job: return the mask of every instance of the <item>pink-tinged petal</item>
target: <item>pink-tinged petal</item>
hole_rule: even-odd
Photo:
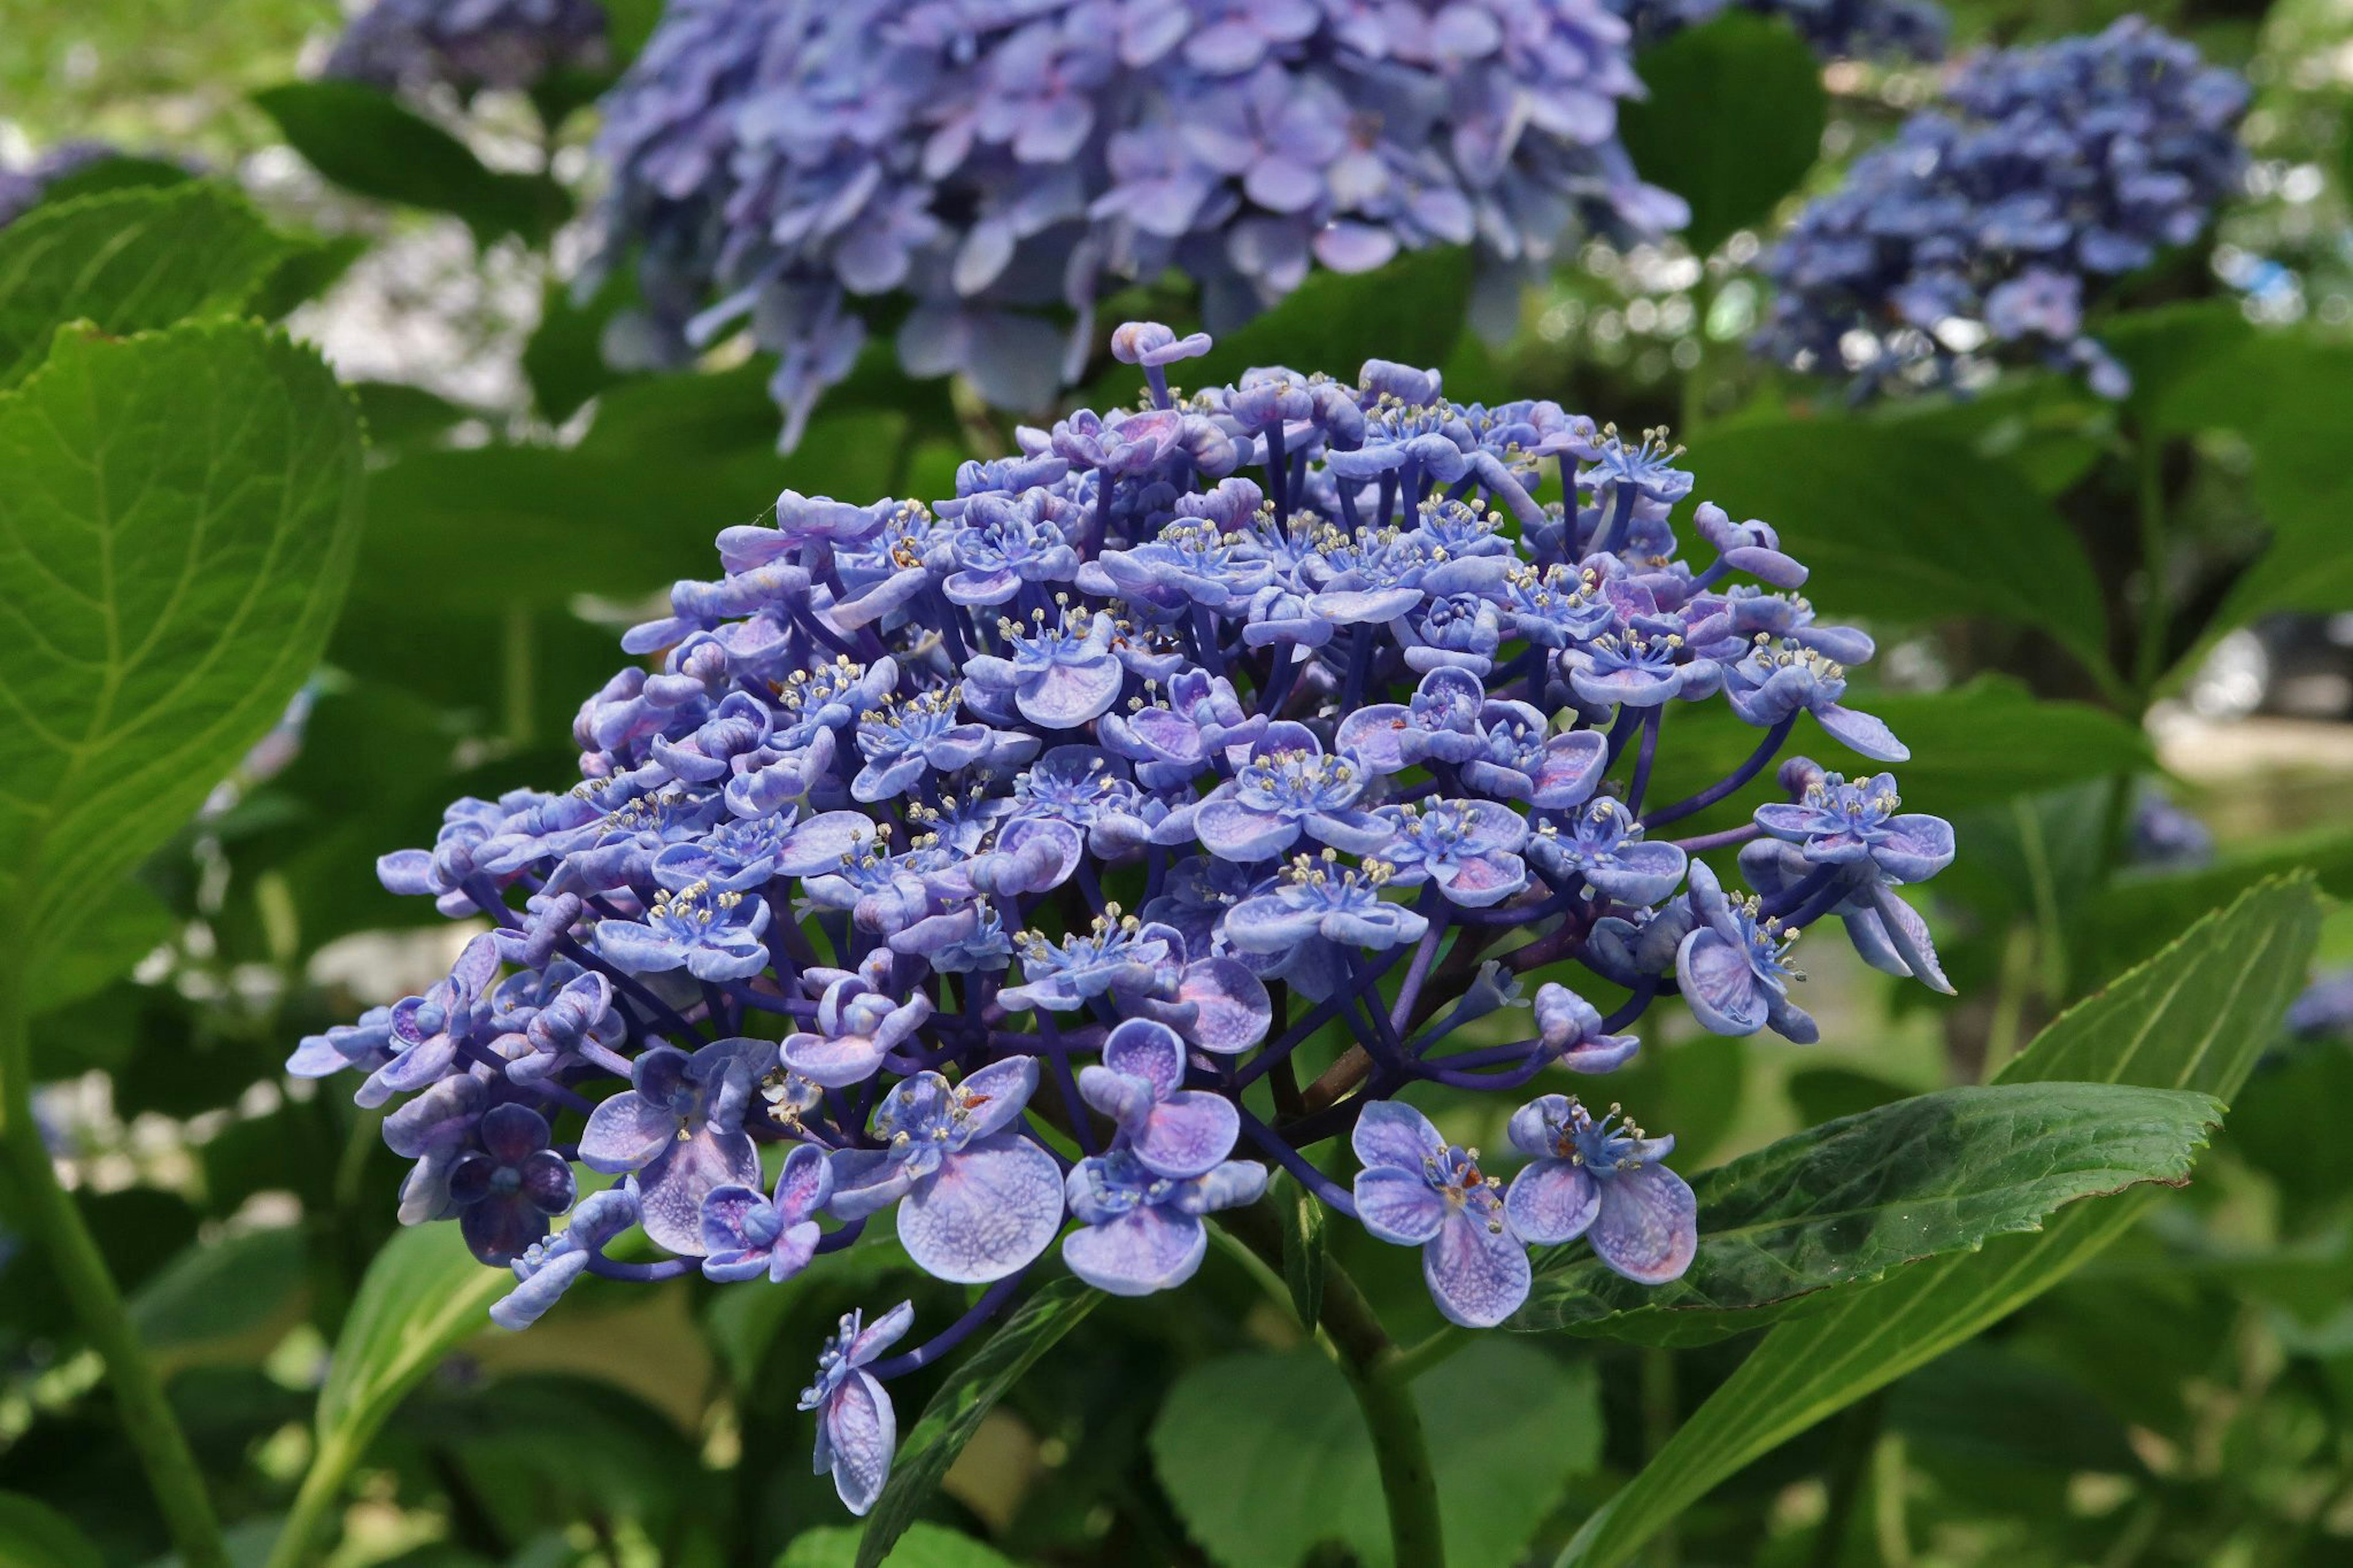
[[[1851,749],[1877,762],[1905,762],[1911,756],[1908,750],[1878,718],[1832,703],[1815,710],[1815,716],[1824,730]]]
[[[703,1131],[688,1139],[677,1140],[639,1174],[640,1222],[649,1237],[666,1250],[682,1257],[701,1257],[704,1251],[701,1226],[702,1200],[714,1189],[730,1184],[757,1189],[762,1176],[756,1146],[746,1134]]]
[[[1335,751],[1356,755],[1370,771],[1384,774],[1398,772],[1409,765],[1400,745],[1411,721],[1410,710],[1403,704],[1379,704],[1356,710],[1342,721],[1335,734]]]
[[[862,1083],[875,1075],[887,1048],[871,1037],[853,1035],[835,1039],[804,1032],[788,1035],[782,1046],[782,1059],[787,1068],[824,1088],[849,1088]]]
[[[706,1253],[702,1261],[702,1270],[705,1278],[718,1283],[733,1283],[754,1279],[769,1270],[773,1256],[768,1249],[752,1249],[732,1247]]]
[[[1360,1221],[1377,1238],[1398,1245],[1422,1245],[1437,1236],[1448,1215],[1447,1204],[1419,1173],[1380,1164],[1357,1173],[1353,1184],[1353,1195]]]
[[[1146,1206],[1099,1226],[1079,1228],[1063,1240],[1063,1258],[1074,1274],[1092,1286],[1113,1295],[1140,1296],[1182,1285],[1196,1273],[1207,1251],[1206,1227],[1200,1219],[1163,1206]]]
[[[1650,1164],[1618,1173],[1602,1184],[1599,1215],[1588,1237],[1597,1257],[1616,1272],[1646,1285],[1662,1284],[1681,1277],[1693,1260],[1697,1244],[1695,1195],[1683,1178],[1662,1165]]]
[[[1944,973],[1925,919],[1890,888],[1883,886],[1873,889],[1873,905],[1889,943],[1912,974],[1934,989],[1947,994],[1954,994],[1954,988]]]
[[[1366,1166],[1389,1165],[1406,1168],[1419,1177],[1427,1159],[1445,1153],[1446,1142],[1424,1115],[1411,1107],[1394,1100],[1381,1100],[1365,1108],[1352,1134],[1352,1147],[1359,1161]]]
[[[1686,934],[1677,952],[1677,973],[1682,994],[1698,1020],[1713,1033],[1736,1037],[1756,1033],[1768,1021],[1767,990],[1758,983],[1745,953],[1710,928],[1704,927]]]
[[[1218,858],[1247,865],[1270,858],[1297,840],[1300,829],[1294,823],[1274,815],[1260,813],[1230,799],[1206,802],[1194,816],[1194,829],[1203,846]]]
[[[1555,737],[1546,742],[1534,777],[1533,804],[1546,809],[1563,809],[1584,803],[1590,795],[1607,763],[1608,744],[1605,737],[1594,731],[1577,731]]]
[[[1423,1270],[1426,1282],[1442,1315],[1465,1327],[1486,1328],[1500,1323],[1521,1305],[1532,1286],[1532,1270],[1524,1244],[1499,1219],[1492,1223],[1465,1209],[1450,1214],[1436,1238],[1423,1249]]]
[[[1193,1045],[1215,1055],[1234,1055],[1247,1050],[1264,1039],[1272,1020],[1272,1003],[1264,983],[1236,959],[1216,957],[1197,962],[1187,968],[1180,982],[1177,1001],[1198,1009],[1186,1034]]]
[[[716,1187],[705,1195],[702,1207],[700,1223],[704,1250],[708,1256],[752,1247],[744,1227],[744,1217],[754,1209],[766,1205],[767,1200],[753,1188],[730,1184]]]
[[[801,1144],[789,1151],[783,1163],[774,1190],[773,1204],[787,1225],[796,1224],[821,1211],[833,1194],[833,1172],[825,1152],[812,1145]]]
[[[1182,1088],[1185,1069],[1184,1044],[1174,1029],[1151,1019],[1132,1018],[1113,1028],[1102,1049],[1102,1065],[1113,1072],[1145,1081],[1152,1088],[1155,1099],[1166,1099]]]
[[[1594,1035],[1558,1058],[1561,1066],[1572,1071],[1586,1074],[1604,1074],[1617,1070],[1636,1056],[1641,1045],[1638,1036]]]
[[[1081,1069],[1078,1081],[1081,1096],[1091,1108],[1109,1117],[1124,1130],[1141,1128],[1159,1099],[1147,1080],[1103,1067],[1090,1065]]]
[[[805,1221],[789,1228],[776,1242],[768,1258],[768,1272],[772,1282],[781,1283],[805,1268],[813,1258],[823,1232],[814,1221]]]
[[[969,1138],[975,1141],[999,1132],[1017,1119],[1035,1091],[1039,1079],[1039,1062],[1035,1057],[1020,1056],[995,1063],[968,1075],[957,1085],[957,1093],[968,1108],[967,1130]]]
[[[1525,888],[1529,884],[1525,866],[1517,856],[1499,853],[1457,862],[1449,871],[1440,871],[1438,879],[1446,897],[1455,903],[1472,908],[1489,908]]]
[[[1026,1138],[998,1133],[946,1158],[934,1176],[918,1182],[899,1208],[899,1237],[916,1265],[934,1277],[956,1283],[987,1283],[1012,1274],[1039,1256],[1052,1240],[1063,1218],[1063,1176],[1050,1155]]]
[[[1239,1114],[1233,1103],[1219,1095],[1203,1091],[1180,1090],[1157,1106],[1145,1120],[1142,1131],[1131,1141],[1136,1159],[1155,1173],[1170,1178],[1187,1178],[1202,1174],[1217,1166],[1231,1151],[1240,1130]]]
[[[1536,1160],[1515,1175],[1506,1194],[1505,1213],[1510,1225],[1525,1242],[1541,1246],[1556,1245],[1573,1239],[1589,1228],[1599,1208],[1599,1184],[1588,1169],[1568,1160],[1546,1157]]]
[[[865,1325],[845,1352],[849,1364],[860,1367],[868,1364],[903,1337],[914,1321],[914,1310],[912,1301],[903,1301],[889,1312]]]
[[[869,1373],[855,1370],[826,1402],[821,1415],[825,1449],[839,1497],[850,1512],[863,1517],[875,1504],[889,1476],[896,1444],[895,1412],[884,1386]]]
[[[898,1201],[910,1188],[913,1178],[903,1163],[884,1151],[849,1150],[837,1152],[828,1158],[835,1188],[827,1207],[837,1217],[849,1221],[875,1213]]]
[[[580,1142],[580,1159],[592,1169],[608,1175],[640,1169],[659,1156],[679,1133],[679,1118],[634,1091],[624,1091],[598,1103],[591,1112]]]

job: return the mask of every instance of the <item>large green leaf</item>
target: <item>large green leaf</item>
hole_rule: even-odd
[[[290,1226],[243,1232],[189,1248],[142,1286],[128,1305],[142,1342],[171,1368],[216,1360],[260,1360],[290,1328],[305,1280],[305,1249],[301,1230]]]
[[[1190,1367],[1169,1393],[1149,1435],[1156,1473],[1196,1542],[1222,1568],[1291,1568],[1324,1541],[1343,1543],[1367,1568],[1388,1568],[1391,1548],[1377,1471],[1357,1405],[1339,1370],[1324,1355],[1304,1350],[1285,1353],[1250,1351]],[[1529,1344],[1483,1336],[1413,1388],[1425,1428],[1435,1439],[1431,1452],[1448,1562],[1469,1565],[1514,1563],[1568,1480],[1599,1463],[1601,1424],[1592,1368],[1548,1356]]]
[[[130,189],[45,205],[0,230],[0,386],[13,384],[37,364],[55,328],[69,321],[88,320],[104,332],[118,336],[238,309],[301,247],[273,231],[242,197],[222,185],[204,182],[166,189]]]
[[[1717,501],[1736,519],[1760,518],[1775,525],[1788,551],[1814,569],[1805,592],[1827,611],[1897,621],[1929,621],[1973,613],[2041,629],[2094,670],[2105,666],[2105,618],[2098,579],[2070,526],[2020,473],[1960,444],[1895,425],[1827,417],[1749,423],[1704,432],[1692,439],[1684,466],[1696,475],[1696,499]]]
[[[2200,916],[2228,904],[2264,879],[2301,870],[2311,872],[2322,891],[2339,899],[2353,897],[2353,832],[2337,826],[2266,838],[2221,856],[2211,865],[2188,872],[2125,875],[2100,888],[2090,900],[2081,925],[2088,980],[2113,975],[2160,948],[2168,935]]]
[[[11,1492],[0,1492],[0,1563],[9,1568],[103,1568],[105,1559],[100,1549],[69,1519],[37,1499]]]
[[[1632,1284],[1588,1256],[1545,1269],[1510,1328],[1531,1331],[1561,1329],[1661,1344],[1694,1344],[1757,1328],[1817,1292],[1848,1290],[1922,1258],[1979,1247],[1991,1236],[2040,1229],[2043,1217],[2065,1205],[2149,1182],[2182,1183],[2221,1109],[2206,1095],[2108,1084],[2052,1083],[1955,1089],[1922,1095],[1805,1131],[1698,1178],[1700,1247],[1690,1272],[1660,1289]]]
[[[459,1344],[487,1327],[487,1308],[514,1284],[508,1271],[485,1266],[472,1256],[454,1225],[436,1224],[402,1230],[377,1254],[366,1271],[337,1341],[315,1413],[317,1447],[301,1489],[304,1500],[332,1498],[397,1405]],[[282,1542],[275,1560],[291,1560],[307,1542]]]
[[[0,698],[12,739],[0,761],[0,902],[18,942],[11,956],[35,973],[66,948],[104,889],[169,838],[251,744],[272,727],[316,661],[339,604],[356,544],[361,441],[354,409],[315,354],[255,325],[217,322],[116,341],[77,330],[61,333],[44,369],[0,401]]]
[[[282,84],[253,94],[253,100],[276,124],[289,143],[329,180],[356,194],[455,215],[486,240],[512,232],[533,239],[549,234],[569,215],[570,202],[562,186],[545,176],[493,172],[483,165],[463,142],[382,92],[355,83],[320,80]]]
[[[901,1447],[891,1474],[869,1517],[857,1555],[856,1568],[880,1568],[991,1409],[1033,1364],[1092,1311],[1103,1297],[1073,1278],[1056,1279],[1031,1295],[978,1351],[964,1360],[930,1402]]]
[[[144,884],[125,879],[111,888],[79,925],[72,942],[49,963],[27,976],[26,1013],[36,1016],[80,1001],[132,971],[145,956],[171,939],[177,926],[176,917]]]
[[[1684,238],[1704,258],[1738,229],[1758,224],[1801,182],[1818,157],[1828,109],[1820,62],[1788,23],[1734,9],[1644,52],[1636,63],[1649,98],[1624,105],[1620,115],[1621,138],[1641,177],[1683,195],[1692,209]]]
[[[1588,1520],[1559,1559],[1559,1568],[1605,1568],[1619,1563],[1725,1477],[1833,1413],[1977,1334],[2041,1294],[2130,1226],[2145,1204],[2137,1194],[2070,1207],[2040,1234],[1996,1239],[1979,1252],[1926,1261],[1837,1306],[1779,1324],[1632,1480]],[[2308,877],[2269,881],[2194,926],[2162,953],[2059,1017],[2000,1075],[2000,1082],[2106,1081],[2232,1097],[2273,1038],[2287,1003],[2302,984],[2318,931],[2320,907]]]

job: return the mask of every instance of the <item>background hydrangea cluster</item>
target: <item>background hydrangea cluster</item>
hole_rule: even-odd
[[[1857,160],[1840,188],[1807,207],[1764,262],[1777,292],[1759,348],[1797,369],[1854,376],[1862,393],[1893,380],[1947,383],[1971,353],[2012,353],[2083,370],[2103,395],[2124,395],[2127,374],[2084,330],[2084,315],[2104,283],[2150,264],[2163,249],[2196,240],[2244,163],[2236,132],[2248,93],[2237,73],[2204,65],[2193,47],[2131,16],[2096,35],[1981,55],[1960,69],[1941,108],[1913,116],[1892,141]]]
[[[605,62],[607,17],[599,0],[378,0],[341,35],[322,70],[331,79],[358,81],[386,89],[443,84],[468,94],[482,89],[525,90],[557,70],[596,68]]]
[[[999,1308],[1058,1237],[1078,1277],[1109,1292],[1140,1295],[1182,1284],[1200,1266],[1207,1215],[1253,1200],[1283,1170],[1376,1237],[1419,1250],[1430,1292],[1451,1321],[1485,1327],[1525,1297],[1532,1247],[1580,1237],[1607,1266],[1656,1284],[1680,1276],[1695,1248],[1692,1190],[1660,1163],[1673,1146],[1574,1097],[1532,1091],[1556,1067],[1603,1074],[1640,1042],[1628,1029],[1660,997],[1680,995],[1709,1029],[1815,1038],[1789,948],[1802,928],[1836,915],[1863,958],[1947,989],[1927,931],[1898,891],[1951,858],[1942,821],[1901,812],[1894,778],[1827,775],[1802,757],[1782,764],[1788,802],[1729,832],[1679,841],[1660,832],[1742,787],[1810,721],[1868,756],[1901,760],[1883,725],[1845,706],[1845,670],[1873,646],[1860,632],[1820,624],[1796,591],[1807,573],[1764,524],[1701,503],[1689,520],[1709,558],[1687,560],[1672,517],[1694,479],[1654,433],[1640,439],[1538,401],[1490,407],[1448,401],[1438,374],[1377,360],[1353,384],[1272,366],[1181,396],[1168,369],[1209,346],[1153,324],[1129,324],[1113,352],[1147,376],[1140,407],[1080,413],[966,466],[945,499],[858,504],[786,492],[773,523],[723,531],[723,576],[678,583],[667,617],[636,626],[628,666],[579,710],[582,783],[454,804],[432,848],[389,855],[385,886],[489,918],[436,987],[303,1042],[292,1072],[362,1074],[389,1143],[416,1163],[400,1194],[404,1219],[452,1219],[517,1285],[492,1315],[519,1328],[583,1274],[783,1280],[893,1209],[897,1238],[929,1274],[990,1290],[927,1347],[884,1359],[909,1310],[845,1323],[805,1402],[820,1413],[819,1462],[854,1510],[884,1480],[893,1425],[883,1383],[923,1363]],[[1731,776],[1681,800],[1659,801],[1649,782],[1676,704],[1722,701],[1761,733]],[[1420,1083],[1531,1095],[1509,1122],[1526,1163],[1507,1184],[1397,1096]],[[1458,1033],[1522,1000],[1521,975],[1544,977],[1508,1043],[1476,1044]],[[1355,1040],[1311,1085],[1293,1054],[1331,1024]],[[1302,1152],[1347,1136],[1360,1168],[1349,1187]],[[1730,889],[1694,851],[1736,847],[1751,892]],[[619,1183],[575,1207],[574,1159]],[[616,1258],[607,1248],[637,1226],[670,1258]]]
[[[905,294],[913,303],[896,330],[900,359],[916,375],[962,372],[1001,407],[1042,407],[1092,340],[1091,310],[1109,278],[1154,280],[1173,268],[1197,283],[1211,330],[1242,320],[1293,290],[1313,266],[1361,272],[1409,248],[1475,243],[1491,262],[1516,269],[1541,264],[1579,218],[1612,230],[1656,232],[1683,221],[1681,200],[1639,182],[1616,136],[1617,104],[1641,90],[1629,61],[1629,26],[1598,0],[1419,0],[1374,6],[1298,0],[934,0],[797,6],[760,0],[680,0],[605,107],[602,145],[615,176],[604,223],[611,252],[635,251],[650,310],[674,342],[698,342],[746,315],[760,343],[782,356],[774,384],[791,445],[816,396],[848,373],[867,331],[855,299]]]
[[[1943,55],[1950,20],[1935,0],[1619,0],[1617,7],[1633,27],[1637,47],[1649,46],[1689,28],[1702,26],[1728,10],[1740,9],[1785,19],[1825,59],[1854,58],[1929,60]]]

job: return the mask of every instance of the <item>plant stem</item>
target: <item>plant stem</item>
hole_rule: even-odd
[[[33,1113],[29,1038],[16,973],[0,971],[0,1143],[5,1145],[22,1215],[44,1247],[80,1327],[100,1356],[114,1389],[121,1425],[138,1456],[181,1560],[191,1568],[228,1568],[229,1558],[199,1470],[153,1364],[140,1343],[119,1289],[72,1198],[63,1189]]]
[[[1673,1352],[1651,1345],[1640,1352],[1640,1384],[1644,1456],[1646,1464],[1664,1449],[1678,1426],[1679,1403]],[[1672,1521],[1662,1526],[1652,1538],[1646,1557],[1651,1568],[1673,1568],[1680,1560],[1679,1536]]]
[[[1444,1568],[1445,1553],[1434,1475],[1418,1407],[1410,1391],[1411,1375],[1421,1364],[1397,1349],[1355,1282],[1335,1262],[1327,1261],[1319,1321],[1355,1393],[1370,1436],[1388,1513],[1395,1568]],[[1279,1222],[1267,1201],[1229,1212],[1220,1216],[1222,1226],[1280,1276],[1282,1247]]]
[[[1472,1337],[1466,1331],[1451,1325],[1439,1330],[1414,1344],[1398,1350],[1389,1363],[1390,1376],[1409,1384],[1470,1344]]]

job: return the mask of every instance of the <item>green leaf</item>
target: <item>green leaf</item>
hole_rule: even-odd
[[[61,333],[45,367],[0,402],[0,706],[7,711],[12,742],[0,760],[0,899],[17,942],[11,955],[36,974],[69,947],[96,902],[90,890],[110,887],[171,837],[252,744],[269,731],[315,665],[341,598],[356,544],[361,445],[355,412],[317,355],[255,325],[218,322],[114,342],[80,331]]]
[[[1704,258],[1739,229],[1761,223],[1802,181],[1819,155],[1828,110],[1820,62],[1792,27],[1781,20],[1733,10],[1643,52],[1635,66],[1649,91],[1647,100],[1624,103],[1620,111],[1620,136],[1641,176],[1685,198],[1693,214],[1683,236],[1695,254]]]
[[[2203,401],[2195,389],[2219,366],[2234,361],[2255,333],[2234,298],[2179,302],[2106,319],[2098,329],[2099,342],[2126,368],[2133,380],[2127,405],[2143,423],[2167,434],[2179,434],[2190,427],[2179,422],[2194,405],[2184,397]]]
[[[866,1523],[855,1568],[878,1568],[931,1498],[956,1458],[997,1404],[1042,1355],[1081,1322],[1104,1298],[1075,1279],[1065,1277],[1052,1280],[1031,1295],[978,1351],[963,1361],[934,1396],[902,1443],[887,1482]]]
[[[13,1492],[0,1492],[0,1563],[11,1568],[104,1568],[105,1558],[99,1548],[70,1520],[37,1499]]]
[[[1840,1409],[1980,1332],[2053,1285],[2133,1225],[2147,1201],[2139,1194],[2070,1207],[2039,1234],[1995,1239],[1981,1252],[1929,1260],[1828,1310],[1780,1323],[1629,1484],[1590,1518],[1558,1559],[1558,1568],[1607,1568],[1626,1561],[1654,1533],[1726,1477]],[[2000,1083],[2091,1081],[2193,1091],[2230,1100],[2274,1037],[2286,1005],[2301,987],[2317,935],[2321,910],[2309,878],[2269,881],[2197,924],[2158,957],[2062,1016],[1998,1077]]]
[[[128,1304],[142,1342],[169,1368],[224,1360],[260,1361],[290,1328],[305,1279],[305,1249],[301,1232],[291,1226],[243,1232],[186,1250],[140,1289]]]
[[[1882,620],[1926,622],[1975,613],[2043,630],[2094,671],[2105,668],[2105,616],[2098,579],[2069,525],[2020,474],[1955,442],[1894,425],[1827,417],[1760,422],[1709,430],[1692,439],[1684,465],[1696,475],[1696,499],[1719,502],[1736,519],[1760,518],[1775,525],[1788,551],[1813,568],[1806,595],[1829,612],[1866,614]]]
[[[456,1226],[435,1224],[406,1228],[396,1233],[368,1266],[337,1342],[314,1417],[320,1450],[312,1465],[348,1470],[399,1402],[455,1347],[488,1326],[487,1308],[513,1286],[510,1272],[481,1264],[468,1249]]]
[[[46,183],[41,190],[37,205],[47,205],[90,195],[123,190],[170,187],[188,183],[196,177],[186,166],[159,159],[117,154],[94,160]]]
[[[2086,979],[2096,980],[2117,973],[2162,947],[2168,934],[2203,914],[2224,906],[2265,879],[2302,870],[2315,877],[2321,890],[2338,899],[2353,897],[2353,830],[2327,828],[2273,837],[2220,857],[2211,865],[2190,871],[2160,875],[2140,874],[2120,877],[2096,891],[2079,927],[2085,950]]]
[[[179,924],[175,916],[145,885],[125,879],[105,891],[79,926],[69,945],[51,963],[28,975],[26,1015],[38,1016],[88,997],[129,973],[152,952],[172,939]]]
[[[1149,1434],[1155,1471],[1194,1540],[1220,1568],[1292,1568],[1322,1542],[1337,1542],[1369,1568],[1386,1568],[1393,1561],[1378,1475],[1359,1410],[1342,1373],[1325,1356],[1302,1349],[1286,1353],[1251,1352],[1220,1357],[1189,1368],[1171,1390]],[[1571,1477],[1589,1472],[1599,1462],[1602,1425],[1592,1368],[1558,1360],[1525,1342],[1482,1336],[1413,1387],[1426,1432],[1430,1432],[1447,1561],[1469,1565],[1516,1562]]]
[[[383,92],[352,82],[321,80],[282,84],[253,94],[253,101],[274,121],[288,142],[330,181],[355,194],[458,216],[485,242],[510,232],[533,240],[545,237],[569,216],[570,200],[561,185],[543,175],[500,173],[487,169],[461,142]]]
[[[1013,1562],[986,1544],[927,1521],[915,1521],[881,1562],[881,1568],[1015,1568]],[[858,1561],[860,1530],[854,1526],[832,1526],[805,1532],[793,1540],[774,1568],[853,1568]]]
[[[2151,771],[2156,765],[2150,741],[2139,727],[2106,710],[2085,703],[2037,699],[2011,677],[1986,673],[1957,688],[1937,692],[1852,694],[1849,704],[1883,719],[1913,753],[1907,762],[1893,765],[1906,808],[1947,816],[2084,781]],[[1729,774],[1754,751],[1762,735],[1723,705],[1694,705],[1669,715],[1651,798],[1662,803],[1682,798]],[[1829,770],[1864,778],[1890,766],[1854,753],[1810,721],[1802,720],[1782,754],[1809,754]],[[1785,798],[1769,770],[1717,816],[1742,818],[1762,800]]]
[[[0,230],[0,387],[14,384],[37,365],[56,327],[84,319],[110,335],[126,335],[201,316],[235,313],[300,246],[273,231],[240,195],[218,184],[201,183],[167,189],[131,189],[44,205]]]
[[[1320,1314],[1325,1279],[1327,1210],[1289,1173],[1278,1173],[1273,1184],[1273,1199],[1282,1233],[1283,1277],[1300,1323],[1312,1331]]]
[[[1757,1328],[1818,1291],[1846,1292],[1927,1257],[1980,1247],[1989,1237],[2041,1229],[2043,1217],[2069,1204],[2149,1182],[2181,1184],[2221,1110],[2207,1095],[2117,1085],[2058,1083],[1958,1088],[1918,1096],[1808,1130],[1698,1177],[1700,1248],[1683,1279],[1655,1289],[1624,1280],[1590,1256],[1548,1259],[1529,1299],[1507,1326],[1523,1331],[1561,1330],[1666,1345],[1697,1344]]]
[[[465,420],[478,416],[476,412],[421,387],[393,382],[361,382],[350,387],[361,407],[371,443],[378,447],[396,447],[430,440]]]

